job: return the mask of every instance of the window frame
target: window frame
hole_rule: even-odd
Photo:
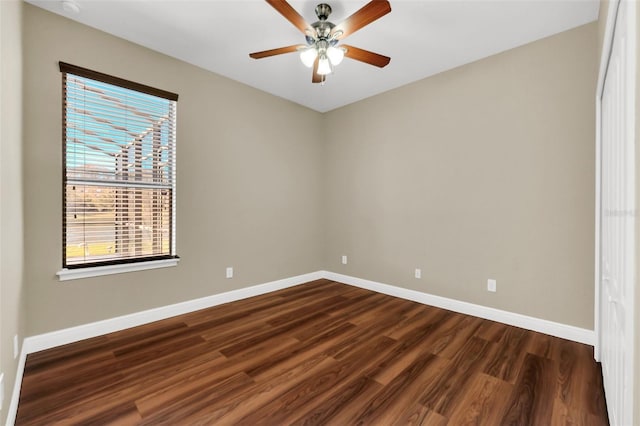
[[[169,209],[170,218],[169,223],[169,254],[151,255],[140,257],[129,257],[122,259],[114,259],[90,261],[74,264],[67,264],[67,187],[68,181],[67,166],[67,94],[64,90],[62,97],[62,156],[63,160],[62,197],[62,269],[55,274],[62,280],[82,278],[126,272],[159,268],[177,265],[179,258],[176,254],[175,234],[176,224],[176,202],[177,196],[175,153],[176,146],[174,138],[173,143],[173,155],[171,193]],[[59,66],[62,77],[62,88],[66,88],[67,74],[71,74],[76,76],[162,98],[170,101],[177,102],[178,98],[177,94],[96,71],[59,61]],[[172,130],[176,132],[175,124]]]

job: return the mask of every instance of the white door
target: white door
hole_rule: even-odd
[[[600,319],[601,356],[604,384],[610,423],[614,425],[633,425],[633,350],[635,263],[635,239],[636,217],[635,186],[636,179],[635,168],[635,1],[621,0],[619,4],[610,57],[604,82],[601,101],[601,240]]]

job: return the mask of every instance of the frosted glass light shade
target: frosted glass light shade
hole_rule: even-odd
[[[310,68],[312,67],[317,56],[317,51],[314,47],[310,47],[310,48],[303,50],[300,54],[300,58],[302,62],[306,67]]]
[[[340,64],[344,58],[344,53],[345,53],[343,49],[332,46],[330,46],[327,50],[327,56],[333,66],[336,66]]]
[[[323,56],[324,57],[321,57],[319,61],[317,73],[320,75],[326,75],[332,73],[331,66],[327,57]]]

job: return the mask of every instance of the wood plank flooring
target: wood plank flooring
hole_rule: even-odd
[[[593,361],[592,347],[561,339],[380,294],[331,281],[322,280],[28,355],[26,363],[16,425],[82,424],[153,425],[286,425],[416,424],[437,425],[608,425],[599,365]]]

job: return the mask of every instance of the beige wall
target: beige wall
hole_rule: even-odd
[[[326,114],[330,132],[327,139],[327,233],[326,266],[328,270],[589,329],[593,328],[594,166],[594,95],[596,80],[596,23],[592,23],[418,82]],[[498,292],[494,294],[486,291],[487,278],[497,279]],[[416,267],[422,269],[422,280],[412,278]],[[340,265],[340,255],[349,255],[349,265]]]
[[[29,334],[36,334],[210,295],[321,269],[320,224],[321,151],[320,140],[313,138],[320,126],[317,113],[203,70],[33,7],[25,5],[25,138],[25,259],[29,309]],[[178,152],[177,251],[181,259],[179,267],[63,282],[59,282],[54,275],[61,267],[61,79],[57,62],[64,61],[178,93]],[[235,267],[234,279],[224,279],[225,266]]]
[[[0,236],[0,372],[4,372],[5,382],[5,398],[0,418],[0,424],[4,424],[16,375],[17,363],[13,356],[13,336],[25,337],[26,317],[23,272],[23,225],[22,192],[22,41],[22,2],[15,0],[10,1],[0,1]]]
[[[321,269],[325,269],[586,328],[593,326],[593,93],[595,86],[597,29],[595,23],[518,48],[323,115],[273,97],[224,78],[26,5],[25,10],[25,115],[25,133],[25,246],[29,309],[29,334],[36,334]],[[179,93],[178,252],[183,261],[175,268],[58,283],[54,274],[60,268],[61,154],[59,137],[61,121],[59,59]],[[321,140],[308,137],[325,124],[331,129],[330,138]],[[498,292],[492,295],[485,290],[487,277],[498,279]],[[224,280],[224,266],[236,267],[236,279]],[[412,279],[415,266],[423,269],[423,280]],[[339,264],[341,254],[349,254],[349,265]]]

